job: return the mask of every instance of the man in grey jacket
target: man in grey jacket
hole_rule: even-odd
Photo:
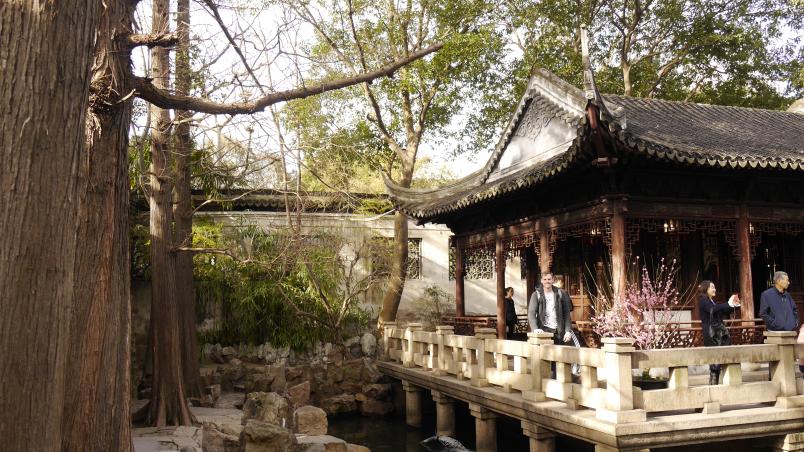
[[[548,272],[543,275],[541,279],[542,286],[536,289],[530,299],[528,307],[528,317],[530,329],[535,332],[546,332],[553,333],[555,343],[559,345],[571,341],[571,321],[570,312],[572,308],[571,300],[567,292],[553,285],[553,274]]]

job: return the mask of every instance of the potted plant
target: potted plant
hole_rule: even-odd
[[[604,291],[598,289],[598,294],[593,305],[594,313],[590,320],[593,331],[600,337],[625,337],[632,338],[636,348],[645,350],[666,348],[671,340],[677,326],[673,322],[677,311],[681,306],[681,295],[676,288],[676,280],[677,268],[675,260],[668,264],[662,259],[652,276],[646,265],[641,267],[640,276],[637,281],[628,283],[622,295],[606,296]],[[643,389],[667,388],[667,377],[652,377],[649,369],[645,369],[642,375],[634,378],[634,384]]]

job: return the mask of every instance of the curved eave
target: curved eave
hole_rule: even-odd
[[[586,123],[585,110],[588,101],[582,91],[546,70],[537,69],[531,79],[525,93],[518,104],[488,160],[482,168],[465,177],[447,185],[433,189],[412,189],[399,186],[384,175],[384,180],[389,197],[397,209],[420,221],[425,221],[441,213],[441,209],[424,207],[441,199],[452,197],[462,192],[469,192],[483,185],[495,169],[507,146],[510,142],[523,115],[531,105],[536,105],[551,112],[557,118],[578,129],[578,134],[573,146],[578,142]],[[493,198],[494,188],[491,188],[466,197],[448,211],[457,210],[480,200]],[[406,205],[423,206],[419,208],[407,208]],[[564,153],[571,153],[572,147]],[[489,197],[484,194],[492,191]],[[551,175],[557,171],[549,171]],[[492,186],[497,188],[500,183]]]

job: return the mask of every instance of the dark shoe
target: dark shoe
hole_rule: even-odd
[[[709,385],[717,385],[719,382],[719,373],[721,372],[710,371]]]

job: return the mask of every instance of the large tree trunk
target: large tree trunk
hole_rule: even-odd
[[[73,331],[84,326],[71,324],[71,315],[75,306],[74,287],[76,248],[80,240],[76,233],[80,220],[76,203],[80,159],[84,149],[85,125],[93,47],[97,27],[99,2],[66,0],[61,2],[10,1],[0,6],[0,62],[0,150],[0,306],[0,337],[2,388],[0,392],[0,436],[3,450],[59,451],[62,444],[62,419],[64,407],[67,373],[67,360],[74,336]],[[79,413],[93,423],[106,424],[102,413]]]
[[[392,266],[387,289],[379,317],[380,327],[386,322],[390,322],[396,319],[402,295],[407,274],[408,242],[408,219],[404,213],[397,211],[395,215]],[[411,186],[414,168],[412,158],[408,165],[403,165],[402,176],[400,185],[406,188]],[[416,155],[414,150],[410,155]]]
[[[176,299],[179,309],[182,341],[183,371],[186,394],[190,397],[199,397],[201,393],[198,345],[196,329],[195,296],[193,278],[193,255],[188,252],[178,252],[176,256]],[[175,192],[176,198],[175,219],[175,243],[187,247],[192,246],[192,224],[193,210],[191,192],[191,172],[190,159],[192,151],[192,139],[190,133],[190,121],[193,113],[183,110],[177,110],[174,134],[176,146],[175,158],[176,166]],[[177,0],[177,25],[178,43],[176,55],[176,93],[185,95],[189,94],[191,83],[191,73],[189,49],[189,27],[190,21],[189,0]]]
[[[175,425],[191,425],[192,421],[184,389],[179,307],[177,301],[172,297],[176,294],[175,265],[175,255],[173,251],[172,190],[172,177],[168,139],[171,121],[167,110],[151,106],[152,117],[151,146],[152,159],[149,189],[151,253],[151,271],[152,293],[151,311],[153,355],[153,379],[148,422],[154,426]],[[151,51],[152,76],[157,87],[166,88],[169,80],[169,57],[166,49],[155,47]],[[154,33],[168,31],[168,0],[154,0],[152,7]]]
[[[108,3],[102,14],[96,45],[86,131],[87,148],[79,167],[79,191],[77,203],[80,218],[74,279],[75,305],[72,315],[73,332],[76,336],[69,349],[68,373],[65,410],[63,418],[64,437],[62,451],[114,451],[131,451],[129,386],[130,364],[130,274],[128,252],[128,127],[131,115],[131,101],[121,102],[121,97],[128,92],[126,81],[130,61],[129,54],[115,39],[115,35],[131,28],[132,5],[124,3]]]
[[[407,216],[401,212],[396,212],[394,226],[394,240],[393,247],[392,266],[387,289],[380,314],[380,323],[394,321],[396,318],[407,274],[408,238],[408,229]]]

